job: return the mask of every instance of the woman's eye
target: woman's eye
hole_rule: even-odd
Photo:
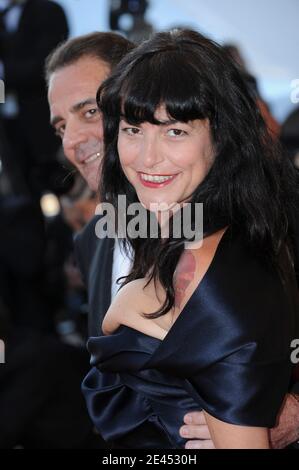
[[[181,129],[171,129],[167,131],[167,134],[172,137],[179,137],[187,134],[187,132]]]
[[[140,129],[139,128],[131,127],[125,127],[127,128],[123,128],[120,130],[130,136],[137,135],[140,131]]]

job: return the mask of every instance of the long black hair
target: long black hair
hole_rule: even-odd
[[[158,33],[128,54],[98,91],[98,103],[103,114],[105,153],[103,160],[100,187],[101,200],[117,206],[118,194],[126,194],[127,204],[138,201],[134,187],[128,182],[121,168],[117,148],[119,122],[122,115],[132,126],[147,122],[160,125],[154,115],[158,107],[163,103],[170,118],[183,122],[208,118],[216,156],[210,171],[193,193],[190,203],[202,202],[204,206],[204,223],[211,232],[228,225],[241,232],[248,247],[273,266],[278,266],[278,256],[282,246],[293,234],[292,229],[297,202],[296,173],[269,134],[256,104],[240,72],[222,48],[214,42],[194,31],[188,30],[176,30]],[[150,279],[159,280],[166,291],[166,300],[158,311],[148,316],[152,319],[164,314],[174,306],[173,274],[184,247],[185,238],[176,239],[170,236],[166,241],[159,238],[126,238],[135,253],[133,267],[125,282],[150,275]]]

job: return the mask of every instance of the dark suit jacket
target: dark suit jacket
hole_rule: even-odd
[[[44,75],[44,61],[51,51],[63,40],[68,37],[68,26],[65,14],[60,5],[48,0],[27,0],[24,6],[17,29],[13,32],[2,32],[0,36],[0,59],[4,65],[4,76],[6,94],[13,92],[17,98],[19,109],[18,119],[21,130],[19,135],[14,137],[23,139],[24,152],[26,147],[36,161],[42,162],[47,161],[50,155],[57,151],[59,145],[59,141],[54,134],[49,123],[49,110]]]
[[[76,256],[80,270],[82,274],[84,282],[88,292],[88,302],[89,306],[88,319],[88,324],[89,336],[97,336],[102,334],[101,325],[104,316],[110,305],[111,299],[111,283],[113,259],[114,239],[107,238],[101,239],[97,237],[95,232],[96,224],[101,216],[94,216],[91,220],[75,238],[75,248]]]

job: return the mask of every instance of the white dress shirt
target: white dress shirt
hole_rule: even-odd
[[[111,302],[121,286],[117,284],[117,280],[119,277],[127,275],[129,273],[132,263],[130,259],[125,254],[121,248],[120,243],[117,238],[115,241],[113,256],[113,260],[111,286]]]

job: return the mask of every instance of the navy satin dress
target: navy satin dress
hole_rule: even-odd
[[[112,335],[91,338],[88,343],[93,368],[84,379],[82,388],[90,415],[99,432],[112,448],[174,449],[183,448],[186,441],[179,434],[185,412],[203,409],[220,420],[240,425],[272,427],[288,387],[292,366],[290,359],[290,341],[298,336],[298,324],[297,319],[299,312],[298,291],[293,270],[290,263],[287,278],[283,283],[278,274],[270,270],[251,254],[240,237],[229,228],[222,237],[210,267],[166,336],[162,341],[122,324]]]

